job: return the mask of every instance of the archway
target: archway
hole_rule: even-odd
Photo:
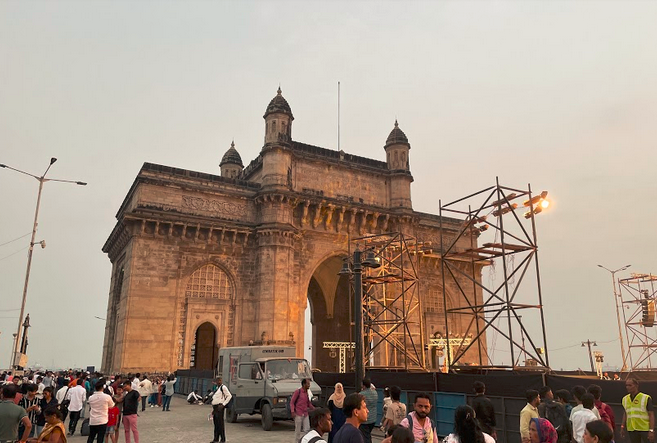
[[[216,328],[209,322],[205,322],[198,327],[195,334],[195,339],[192,348],[192,356],[191,367],[200,370],[214,370],[218,356],[218,349]]]
[[[352,342],[351,335],[350,319],[351,311],[351,303],[349,277],[338,275],[343,263],[343,257],[336,255],[326,259],[316,268],[310,280],[307,290],[312,331],[312,339],[310,343],[312,348],[312,366],[326,372],[338,372],[339,366],[339,352],[324,348],[324,342]],[[349,369],[352,352],[348,352],[347,369]]]

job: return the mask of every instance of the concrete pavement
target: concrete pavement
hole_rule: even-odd
[[[140,437],[140,443],[209,443],[213,437],[213,423],[207,420],[212,408],[207,405],[189,405],[183,397],[175,395],[171,401],[171,412],[163,412],[161,408],[153,408],[147,407],[145,411],[139,413],[138,426]],[[236,423],[226,423],[226,434],[228,442],[253,442],[294,443],[294,423],[290,421],[275,421],[271,431],[261,430],[260,415],[241,415]],[[77,434],[67,440],[72,443],[84,443],[87,438],[79,435],[82,419],[78,424]],[[125,442],[125,435],[121,426],[119,442]],[[376,443],[381,440],[380,435],[375,435],[373,439]]]

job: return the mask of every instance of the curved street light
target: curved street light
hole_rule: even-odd
[[[66,183],[70,183],[83,186],[88,185],[85,182],[59,179],[50,179],[45,177],[51,167],[57,160],[58,158],[52,157],[47,168],[43,174],[39,176],[14,168],[5,164],[0,164],[0,168],[6,168],[31,177],[37,180],[39,185],[34,220],[28,254],[28,259],[21,306],[14,348],[12,352],[11,365],[14,369],[19,366],[17,358],[19,351],[19,345],[21,341],[21,331],[25,307],[34,245],[39,244],[45,249],[45,241],[35,243],[35,239],[38,223],[38,217],[42,191],[44,183],[49,181]]]

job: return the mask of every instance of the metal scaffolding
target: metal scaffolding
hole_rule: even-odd
[[[630,371],[653,368],[652,361],[653,354],[657,351],[657,332],[655,328],[655,300],[657,296],[657,290],[656,286],[657,276],[652,274],[632,273],[630,277],[618,280],[620,291],[619,297],[622,308],[626,339],[628,344],[625,361],[629,362]]]
[[[440,203],[440,252],[445,312],[446,355],[452,359],[448,363],[450,370],[459,365],[469,351],[469,360],[476,360],[479,367],[518,367],[522,355],[525,359],[525,366],[549,367],[549,363],[539,268],[535,216],[547,206],[547,191],[534,196],[530,186],[525,190],[501,186],[498,179],[494,185],[447,204]],[[496,364],[486,343],[487,331],[508,341],[509,364]],[[449,327],[454,324],[460,324],[460,337],[472,337],[471,341],[453,351],[450,347],[453,332]],[[501,266],[502,283],[482,282],[481,273],[484,266],[490,266],[499,271]],[[453,217],[463,220],[456,235],[443,229],[443,217]],[[533,338],[525,324],[540,328],[538,341]],[[454,296],[461,300],[450,307],[448,286]],[[490,241],[481,240],[492,236]],[[519,214],[523,209],[528,212]]]
[[[363,322],[365,339],[364,360],[366,366],[375,367],[414,369],[426,369],[423,317],[420,303],[418,269],[419,245],[415,238],[401,233],[387,233],[362,237],[352,240],[356,247],[363,251],[371,251],[382,266],[375,269],[369,268],[363,275]]]

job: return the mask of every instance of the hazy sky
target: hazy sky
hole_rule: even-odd
[[[633,271],[657,273],[656,192],[657,49],[657,2],[483,2],[284,2],[280,1],[204,2],[2,2],[0,11],[0,162],[41,175],[52,155],[60,160],[51,169],[50,177],[87,181],[88,187],[48,182],[44,190],[37,241],[46,239],[48,248],[35,250],[27,307],[31,317],[29,361],[49,366],[100,365],[104,323],[93,316],[105,317],[110,277],[110,262],[100,249],[115,224],[115,213],[144,161],[218,174],[218,163],[233,138],[245,163],[257,156],[264,137],[263,111],[280,84],[295,116],[293,139],[333,149],[336,145],[336,82],[342,82],[342,148],[347,152],[384,160],[383,146],[396,118],[410,140],[414,209],[437,214],[439,198],[450,201],[493,184],[497,175],[504,184],[549,191],[556,204],[537,219],[545,308],[553,368],[588,367],[588,355],[578,344],[585,339],[597,340],[609,363],[620,364],[616,320],[609,275],[596,264],[614,268],[630,263]],[[0,248],[0,367],[6,367],[20,304],[29,236]],[[0,245],[31,231],[38,183],[34,179],[0,168]]]

